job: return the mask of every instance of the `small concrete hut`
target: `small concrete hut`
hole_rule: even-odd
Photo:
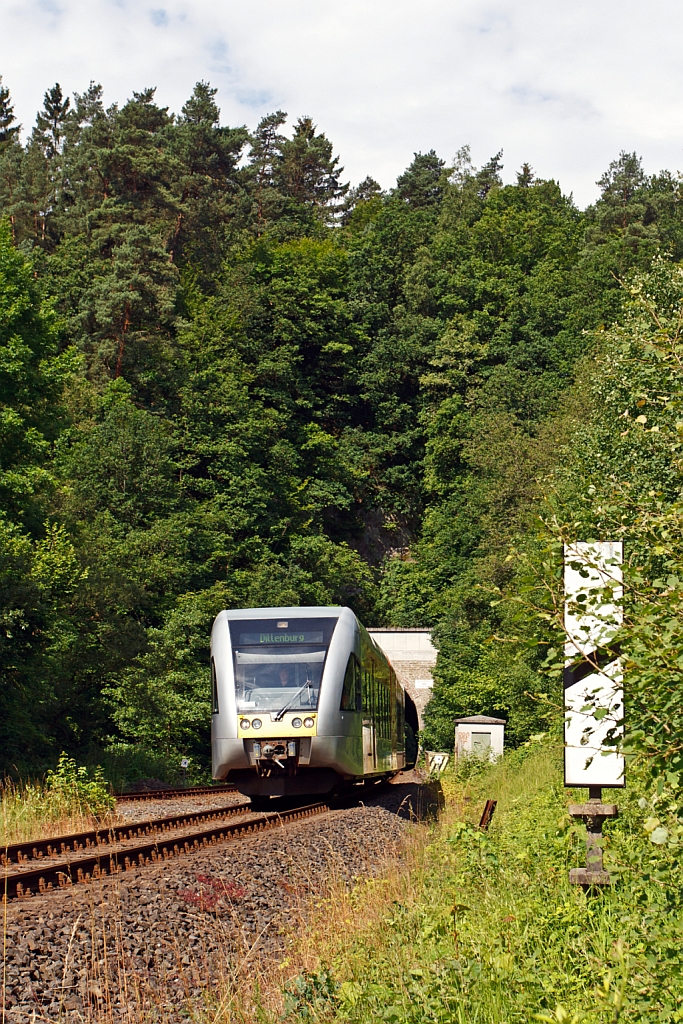
[[[474,755],[492,760],[501,755],[504,749],[504,734],[505,720],[482,715],[476,715],[463,718],[455,719],[455,751],[456,757],[463,755]]]

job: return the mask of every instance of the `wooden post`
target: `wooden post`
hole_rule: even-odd
[[[479,828],[487,831],[489,826],[497,805],[497,801],[489,799],[486,802],[480,821]]]

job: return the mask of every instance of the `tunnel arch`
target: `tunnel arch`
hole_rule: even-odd
[[[413,700],[407,691],[404,691],[405,697],[405,734],[406,768],[414,767],[417,760],[418,752],[418,743],[417,738],[419,730],[419,719],[417,709]]]

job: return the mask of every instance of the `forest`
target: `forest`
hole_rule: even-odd
[[[209,698],[208,645],[212,618],[224,607],[342,603],[352,607],[366,625],[432,626],[440,656],[423,741],[431,749],[450,749],[454,716],[483,712],[508,719],[508,741],[516,747],[562,720],[557,614],[562,542],[603,536],[627,542],[625,643],[631,683],[627,740],[669,784],[681,767],[678,683],[683,668],[682,404],[683,184],[675,172],[646,173],[637,154],[617,154],[599,181],[599,200],[582,212],[556,181],[537,179],[527,163],[504,185],[502,151],[478,168],[464,145],[451,160],[420,152],[387,192],[370,177],[351,188],[332,143],[309,116],[267,115],[255,128],[222,126],[214,88],[201,81],[177,115],[158,105],[152,87],[107,107],[100,85],[69,97],[55,84],[29,133],[16,122],[9,85],[0,82],[0,753],[4,772],[34,775],[54,766],[62,750],[87,765],[118,759],[125,771],[158,775],[186,755],[200,774],[208,769]]]

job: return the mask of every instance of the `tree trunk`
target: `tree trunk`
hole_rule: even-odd
[[[121,376],[122,362],[124,353],[126,333],[130,325],[130,305],[127,301],[124,310],[122,329],[119,338],[118,356],[115,374],[115,379],[117,379]]]

